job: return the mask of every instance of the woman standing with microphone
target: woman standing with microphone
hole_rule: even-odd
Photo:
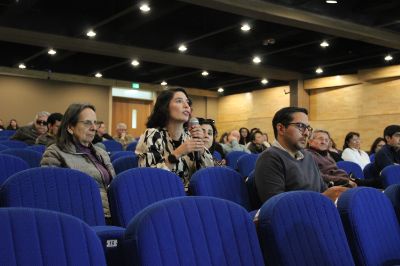
[[[185,127],[191,116],[191,102],[184,89],[178,88],[161,92],[157,98],[155,105],[146,125],[148,129],[141,135],[135,152],[139,158],[139,167],[151,167],[162,168],[176,173],[182,180],[187,191],[190,178],[195,171],[200,168],[214,166],[211,153],[204,147],[203,132],[197,121],[193,120],[188,129]]]

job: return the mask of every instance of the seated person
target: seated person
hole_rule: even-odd
[[[222,144],[221,142],[221,145],[223,148],[225,154],[226,154],[232,151],[243,151],[247,153],[251,153],[250,152],[245,146],[246,145],[239,144],[240,135],[239,131],[235,130],[232,130],[228,135],[226,144]]]
[[[400,125],[389,125],[384,130],[384,137],[387,144],[382,147],[375,155],[375,165],[378,172],[379,173],[387,166],[396,164],[400,164]]]
[[[258,130],[255,131],[254,130],[250,137],[250,141],[251,141],[247,148],[252,153],[257,154],[262,152],[268,148],[264,145],[264,138],[262,132]]]
[[[9,123],[9,124],[6,129],[9,130],[17,130],[19,127],[16,119],[11,119]]]
[[[262,132],[263,138],[263,142],[264,146],[268,147],[267,148],[271,147],[271,144],[269,142],[268,134],[264,132],[263,134]]]
[[[225,165],[226,163],[224,159],[220,160],[219,160],[213,156],[215,150],[216,151],[221,154],[221,157],[224,156],[223,150],[221,145],[215,141],[215,137],[217,133],[217,130],[215,126],[215,121],[211,119],[198,118],[199,122],[200,125],[203,131],[204,137],[204,144],[205,146],[209,151],[213,157],[214,163],[216,166]]]
[[[198,124],[188,129],[185,126],[189,120],[192,112],[191,106],[191,102],[184,89],[180,88],[162,91],[157,98],[155,105],[146,125],[148,129],[141,135],[135,151],[139,159],[138,163],[140,167],[152,167],[165,169],[174,172],[181,178],[186,190],[187,190],[192,174],[200,168],[214,166],[214,164],[211,153],[204,147],[204,137],[202,128]]]
[[[309,141],[309,146],[308,150],[313,157],[321,173],[322,178],[327,184],[338,185],[342,185],[352,187],[358,186],[351,180],[348,175],[344,170],[338,168],[334,159],[329,155],[328,148],[330,140],[330,136],[328,132],[324,130],[315,130],[311,135]]]
[[[47,133],[39,136],[36,140],[35,144],[40,145],[50,146],[52,144],[56,142],[56,138],[63,116],[61,113],[51,113],[47,120],[47,125],[48,129]]]
[[[96,134],[92,142],[94,144],[107,140],[113,140],[112,136],[110,136],[107,132],[106,134],[106,129],[105,124],[103,121],[99,121],[98,120],[97,125],[98,126]]]
[[[220,145],[221,144],[225,144],[228,143],[228,139],[227,139],[229,134],[228,132],[224,132],[221,136],[219,140]]]
[[[361,150],[360,143],[361,143],[360,134],[356,132],[349,132],[346,136],[345,138],[342,155],[342,159],[346,161],[350,161],[355,163],[359,165],[363,170],[365,166],[370,163],[370,159],[368,155],[365,151]]]
[[[57,142],[48,147],[43,155],[41,162],[41,167],[59,167],[75,169],[84,172],[93,178],[96,182],[100,191],[102,201],[103,209],[107,224],[111,224],[111,217],[107,194],[107,188],[115,174],[114,170],[107,152],[100,148],[92,145],[92,141],[94,137],[97,128],[96,119],[95,107],[89,104],[71,104],[66,111],[63,118],[57,136]]]
[[[256,186],[260,200],[264,202],[273,196],[284,192],[296,190],[308,190],[322,193],[334,201],[337,199],[340,194],[348,188],[338,186],[328,187],[321,177],[320,172],[311,154],[304,149],[307,143],[307,139],[312,131],[308,121],[308,112],[306,109],[297,107],[287,107],[279,110],[274,116],[272,122],[275,138],[275,140],[271,147],[261,154],[256,162],[255,173],[255,180]]]
[[[134,141],[134,139],[131,135],[127,134],[127,125],[124,123],[118,123],[116,129],[117,135],[113,137],[114,140],[120,142],[123,146],[123,148],[125,151],[128,144]]]
[[[33,124],[31,125],[24,126],[19,128],[11,138],[11,140],[15,140],[22,141],[29,145],[34,145],[36,141],[37,138],[41,135],[46,133],[47,131],[47,119],[50,114],[50,113],[43,111],[36,114]]]
[[[386,146],[386,140],[384,138],[380,137],[379,137],[375,139],[371,146],[369,154],[370,156],[377,153],[385,144]]]
[[[244,145],[245,145],[250,142],[250,133],[248,129],[244,127],[240,128],[239,131],[240,135],[239,144]]]
[[[332,138],[330,138],[329,147],[328,151],[330,155],[335,161],[335,162],[342,161],[343,161],[342,156],[341,158],[342,151],[337,149],[337,145],[336,144]]]

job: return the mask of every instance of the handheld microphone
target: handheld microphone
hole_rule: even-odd
[[[193,127],[199,125],[199,121],[196,117],[192,117],[192,119],[191,117],[188,123],[188,126],[189,130]],[[200,155],[198,151],[195,151],[194,154],[194,158],[196,162],[200,162]]]

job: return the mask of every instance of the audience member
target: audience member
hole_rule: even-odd
[[[229,133],[228,132],[224,132],[221,136],[219,140],[219,143],[222,144],[227,144],[228,142],[228,137]]]
[[[7,130],[17,130],[19,127],[17,123],[17,120],[15,119],[11,119],[8,126],[7,125]]]
[[[47,120],[47,125],[48,129],[47,133],[39,136],[36,140],[35,144],[43,145],[48,146],[56,142],[56,138],[63,116],[61,113],[51,113]]]
[[[287,107],[279,110],[275,115],[272,122],[275,138],[275,140],[271,147],[260,155],[257,161],[255,171],[255,181],[260,200],[264,202],[273,196],[283,192],[295,190],[307,190],[321,192],[334,201],[347,188],[339,186],[328,188],[323,180],[311,154],[304,150],[307,143],[307,139],[312,131],[308,121],[308,112],[306,109],[297,107]]]
[[[57,142],[47,148],[42,158],[41,165],[49,167],[59,167],[76,169],[85,173],[92,177],[96,182],[100,190],[103,208],[107,223],[111,224],[111,217],[107,194],[107,188],[115,174],[114,170],[107,152],[100,148],[92,145],[92,141],[97,130],[95,107],[89,104],[71,104],[66,111],[63,118],[57,136]]]
[[[211,153],[204,147],[204,137],[202,128],[198,125],[192,126],[189,130],[184,127],[191,115],[191,102],[184,89],[179,88],[162,91],[157,98],[154,108],[146,124],[147,129],[141,136],[137,145],[136,152],[139,158],[139,167],[151,167],[162,168],[176,173],[182,180],[187,190],[192,175],[197,169],[214,165]]]
[[[224,154],[222,146],[217,142],[215,141],[215,137],[213,137],[217,134],[217,130],[215,126],[215,121],[211,119],[198,118],[201,127],[203,131],[204,137],[204,144],[211,154],[212,156],[214,153],[214,151],[216,151],[220,154],[222,158],[224,158]],[[215,166],[225,165],[225,160],[219,160],[213,156],[214,164]]]
[[[223,148],[225,154],[226,154],[232,151],[243,151],[249,153],[251,152],[244,146],[246,145],[239,144],[240,135],[239,131],[235,130],[232,130],[228,135],[226,144],[222,144],[221,142],[221,145]]]
[[[248,150],[252,153],[253,153],[257,154],[262,152],[268,148],[264,145],[264,138],[262,132],[259,130],[254,130],[250,137],[251,142],[248,146]]]
[[[336,144],[332,138],[330,138],[329,146],[328,151],[330,155],[335,161],[336,162],[341,161],[343,160],[341,156],[342,152],[341,150],[337,149],[337,145]]]
[[[376,154],[385,144],[386,146],[386,140],[384,138],[380,137],[379,137],[375,139],[371,146],[370,150],[369,155]]]
[[[132,142],[134,141],[134,139],[131,135],[127,134],[127,125],[124,123],[118,123],[116,129],[117,135],[113,137],[113,139],[119,142],[123,145],[123,149],[126,149],[127,145]]]
[[[240,135],[239,144],[244,145],[245,145],[250,142],[250,133],[248,129],[244,127],[243,127],[239,129]]]
[[[4,120],[0,119],[0,131],[5,130],[4,126],[3,121]]]
[[[51,114],[45,111],[41,112],[37,113],[34,119],[33,125],[29,125],[18,128],[18,129],[15,134],[11,137],[12,140],[16,140],[25,142],[26,144],[31,145],[35,144],[37,138],[41,135],[46,133],[47,131],[47,118]]]
[[[389,125],[384,130],[384,137],[387,144],[382,147],[375,155],[375,165],[378,172],[379,173],[387,166],[395,164],[400,164],[400,125]]]
[[[343,170],[338,168],[334,159],[330,155],[328,148],[329,148],[330,138],[329,132],[324,130],[315,130],[311,135],[309,141],[309,147],[308,151],[310,151],[321,173],[322,178],[327,184],[347,186],[350,187],[355,187],[356,183],[351,180],[347,173]]]
[[[112,136],[111,136],[107,133],[106,132],[106,127],[104,122],[102,121],[98,121],[97,124],[97,131],[94,138],[92,142],[94,144],[107,140],[113,140]]]
[[[346,136],[345,138],[342,155],[342,159],[346,161],[350,161],[356,163],[362,168],[363,170],[366,165],[370,163],[370,159],[367,153],[360,149],[360,144],[361,140],[360,138],[360,134],[356,132],[349,132]]]
[[[268,134],[264,132],[263,134],[262,132],[263,138],[263,142],[264,146],[268,147],[267,148],[271,147],[271,144],[269,142]]]

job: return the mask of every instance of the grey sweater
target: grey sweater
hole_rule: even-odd
[[[276,147],[271,147],[260,155],[257,161],[255,169],[255,179],[257,191],[261,201],[264,202],[273,196],[283,192],[298,190],[307,190],[311,191],[322,192],[327,188],[326,185],[322,179],[318,168],[311,154],[303,149],[304,158],[300,160],[294,159],[288,152]]]

